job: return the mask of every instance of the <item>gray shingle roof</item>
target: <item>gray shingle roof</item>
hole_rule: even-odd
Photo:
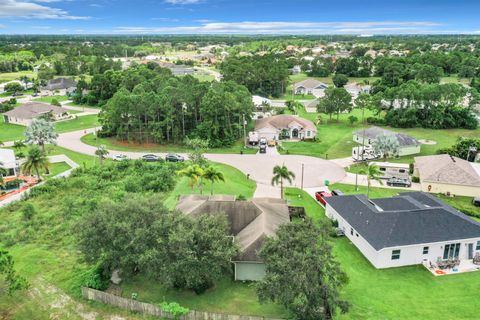
[[[312,121],[297,116],[289,115],[277,115],[273,116],[256,120],[255,130],[259,130],[265,127],[270,126],[280,130],[287,128],[293,123],[297,123],[305,129],[312,131],[317,132],[317,129],[315,125]]]
[[[365,195],[355,195],[331,197],[326,199],[327,203],[355,229],[376,250],[393,247],[447,241],[480,237],[480,224],[461,213],[429,195],[421,192],[403,193],[396,197],[368,200]]]
[[[303,87],[310,90],[315,89],[323,89],[328,87],[328,85],[322,82],[315,79],[314,79],[309,78],[294,84],[294,88]]]
[[[52,90],[65,89],[72,88],[77,86],[77,82],[71,79],[65,78],[57,78],[55,79],[49,80],[46,86],[42,87],[42,89],[47,90]]]
[[[229,232],[234,236],[236,242],[240,248],[240,254],[234,261],[261,261],[258,256],[258,252],[262,246],[266,238],[274,235],[277,228],[281,225],[290,221],[288,207],[284,200],[269,198],[258,198],[247,201],[235,201],[234,196],[216,196],[188,195],[180,197],[176,208],[186,214],[194,216],[205,214],[226,214],[230,228]]]
[[[419,145],[419,142],[414,138],[410,136],[403,134],[394,132],[381,128],[374,126],[365,130],[361,130],[354,132],[354,134],[360,136],[361,138],[364,134],[367,139],[376,139],[378,136],[383,135],[394,135],[397,139],[400,145],[400,146]]]
[[[9,117],[15,117],[21,119],[32,119],[38,117],[42,115],[50,112],[53,114],[58,114],[68,113],[70,110],[60,107],[43,103],[33,102],[28,102],[22,105],[2,114]]]

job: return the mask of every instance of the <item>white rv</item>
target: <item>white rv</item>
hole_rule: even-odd
[[[378,169],[384,174],[380,176],[380,178],[385,179],[396,178],[405,179],[409,179],[409,164],[398,163],[380,162],[371,162],[370,165],[376,165],[380,168]]]
[[[367,146],[361,147],[363,146],[352,147],[352,157],[354,161],[361,161],[372,160],[380,158],[380,155],[376,154],[372,147],[371,146]]]
[[[250,134],[249,135],[248,140],[250,145],[257,145],[259,141],[259,136],[257,132],[253,131],[248,133]]]

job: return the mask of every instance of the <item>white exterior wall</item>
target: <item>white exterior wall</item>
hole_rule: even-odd
[[[337,220],[339,228],[340,228],[344,231],[345,235],[359,250],[364,256],[368,260],[369,260],[372,265],[377,268],[378,262],[377,264],[378,255],[376,250],[375,250],[359,233],[357,237],[357,231],[354,229],[353,235],[351,235],[351,227],[346,220],[344,220],[327,202],[326,210],[326,214],[329,218],[333,220]]]
[[[268,140],[278,140],[279,138],[280,131],[273,128],[267,127],[255,131],[257,132],[259,137],[261,138],[265,138]]]
[[[435,264],[439,256],[443,260],[444,248],[446,244],[461,243],[459,255],[459,260],[464,260],[468,259],[468,244],[473,244],[473,256],[480,250],[476,250],[477,241],[480,241],[480,237],[476,238],[442,242],[421,244],[386,248],[377,251],[359,234],[357,238],[357,232],[354,228],[354,235],[350,234],[351,226],[327,203],[326,210],[326,214],[330,219],[338,221],[338,226],[344,230],[345,235],[358,249],[373,266],[378,269],[411,265],[422,264],[424,260],[429,260]],[[400,259],[392,260],[392,250],[400,250]],[[428,254],[423,255],[423,248],[429,246]]]
[[[420,144],[418,145],[404,146],[400,146],[399,151],[399,156],[404,156],[409,155],[416,154],[420,153],[421,149],[421,145]],[[369,139],[366,136],[364,140],[363,136],[354,134],[353,137],[353,141],[358,142],[356,143],[362,144],[363,141],[366,146],[372,145],[373,139]]]

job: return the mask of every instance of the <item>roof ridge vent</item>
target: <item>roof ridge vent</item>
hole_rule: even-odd
[[[370,199],[368,199],[368,202],[374,206],[377,211],[381,212],[385,211]]]

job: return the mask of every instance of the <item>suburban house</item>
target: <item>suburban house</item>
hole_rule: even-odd
[[[19,169],[19,165],[17,161],[16,160],[14,151],[9,149],[0,149],[0,168],[4,168],[7,172],[5,176],[3,177],[13,177],[17,176]]]
[[[240,250],[239,255],[233,259],[235,280],[247,280],[252,281],[261,280],[265,274],[265,265],[262,260],[258,257],[258,253],[267,237],[273,236],[280,225],[290,222],[289,209],[285,201],[280,199],[268,198],[258,198],[246,201],[236,200],[234,196],[222,195],[213,196],[193,195],[185,195],[180,197],[179,201],[176,208],[187,215],[196,216],[204,214],[209,214],[213,215],[226,214],[229,224],[229,232],[233,237]]]
[[[32,102],[28,102],[11,110],[7,112],[3,113],[5,123],[9,123],[28,126],[34,118],[42,117],[42,116],[51,118],[54,121],[64,120],[71,119],[73,116],[69,112],[69,110],[61,107],[56,106],[43,103]]]
[[[434,193],[440,193],[450,195],[456,195],[477,197],[480,196],[480,163],[475,163],[469,162],[463,159],[445,154],[437,155],[415,157],[414,172],[414,176],[419,177],[422,191]]]
[[[324,96],[324,92],[328,85],[317,80],[313,79],[307,79],[300,82],[294,84],[294,93],[296,94],[300,94],[313,95],[317,97]]]
[[[56,78],[48,81],[46,86],[41,87],[41,90],[53,91],[58,90],[64,90],[68,93],[72,92],[76,89],[77,83],[77,82],[71,79],[65,78]]]
[[[271,106],[272,102],[270,99],[256,95],[253,95],[252,97],[252,101],[256,109],[261,108],[266,105],[269,106]]]
[[[432,195],[422,192],[407,192],[391,198],[369,199],[364,195],[357,195],[339,196],[327,198],[326,214],[329,218],[338,222],[338,226],[346,236],[375,268],[384,268],[423,264],[427,266],[438,265],[445,261],[460,261],[476,270],[472,263],[474,258],[480,254],[480,223],[470,218],[444,203]]]
[[[365,130],[361,130],[353,132],[353,141],[354,141],[360,144],[365,144],[365,146],[371,146],[373,142],[378,136],[383,135],[394,135],[397,139],[399,143],[399,156],[403,156],[420,153],[421,143],[414,138],[405,134],[397,133],[374,126]]]
[[[276,115],[269,117],[256,120],[255,128],[254,130],[261,138],[265,138],[269,140],[289,139],[298,140],[303,140],[314,139],[317,133],[317,128],[312,121],[292,115]]]

